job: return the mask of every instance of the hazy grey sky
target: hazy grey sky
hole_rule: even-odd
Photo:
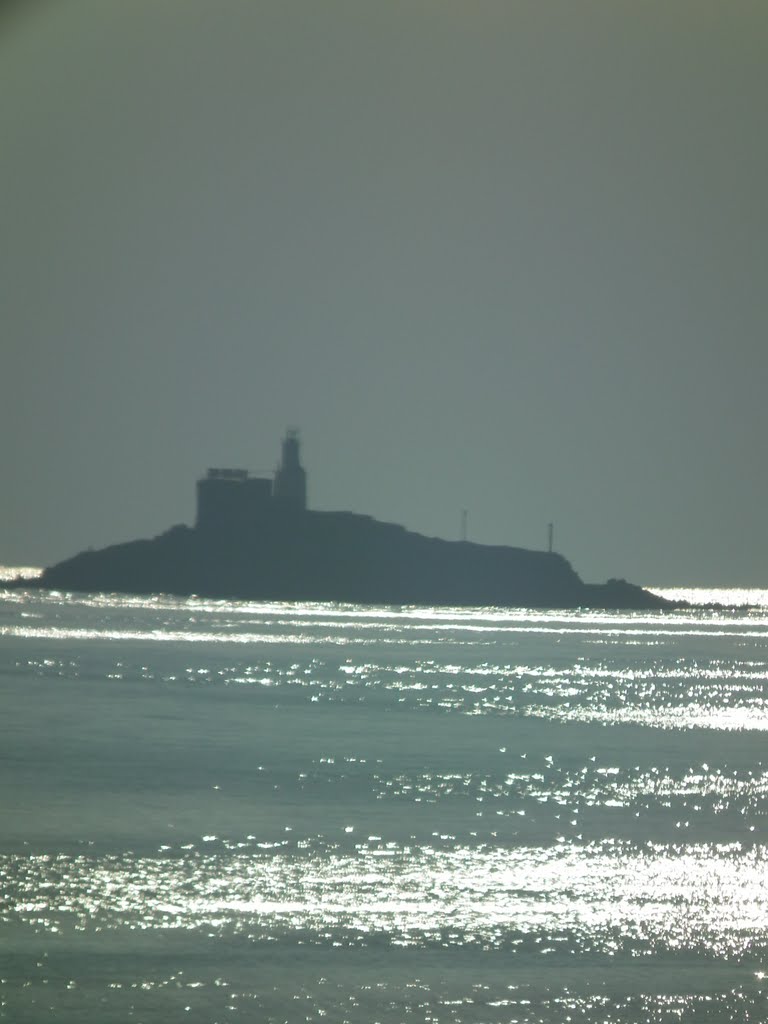
[[[726,0],[463,0],[70,0],[12,6],[0,21],[0,274],[2,322],[0,562],[46,564],[84,548],[151,534],[193,517],[194,480],[210,464],[272,469],[286,424],[301,427],[312,507],[363,511],[433,535],[456,537],[465,506],[472,540],[544,547],[547,521],[555,521],[556,545],[589,581],[615,575],[650,584],[768,584],[766,436],[766,317],[768,3]]]

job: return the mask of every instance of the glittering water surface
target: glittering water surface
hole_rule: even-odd
[[[651,614],[242,603],[11,591],[0,592],[0,759],[0,1019],[11,1021],[405,1021],[497,1022],[762,1021],[768,1017],[768,859],[766,855],[768,604],[766,592],[700,594],[720,607]]]

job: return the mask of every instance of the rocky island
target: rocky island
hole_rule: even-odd
[[[653,609],[669,607],[669,602],[621,579],[601,584],[585,584],[564,557],[553,552],[430,538],[362,514],[308,510],[306,506],[306,474],[300,462],[298,436],[289,431],[282,444],[282,459],[273,479],[252,477],[244,470],[212,469],[197,484],[197,513],[195,527],[175,526],[153,539],[138,540],[76,555],[45,570],[36,585],[61,590],[190,595],[232,599],[326,601],[396,604],[524,606],[528,607]]]

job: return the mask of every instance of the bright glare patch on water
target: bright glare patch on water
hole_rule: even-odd
[[[545,848],[439,850],[375,842],[363,843],[353,852],[332,849],[261,853],[249,843],[221,844],[209,853],[214,837],[206,837],[207,843],[180,857],[177,850],[147,858],[127,855],[97,859],[87,856],[4,857],[0,862],[3,891],[10,895],[5,920],[25,923],[39,933],[72,930],[198,930],[209,935],[245,934],[252,942],[265,943],[291,932],[322,946],[332,939],[348,947],[384,940],[396,946],[504,949],[545,944],[537,953],[615,952],[629,948],[639,955],[686,948],[719,957],[742,955],[762,938],[768,925],[768,891],[765,886],[766,860],[763,848],[744,848],[739,844],[662,846],[650,843],[641,848],[609,841],[591,846],[557,845]]]
[[[749,606],[757,608],[768,608],[768,589],[758,588],[717,587],[711,588],[674,588],[649,586],[648,590],[671,601],[683,601],[697,605],[722,605],[726,607],[742,607]]]
[[[43,569],[40,567],[18,566],[0,566],[0,583],[4,581],[12,581],[20,578],[29,579],[33,579],[42,575]]]

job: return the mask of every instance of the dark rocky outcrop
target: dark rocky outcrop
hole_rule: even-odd
[[[102,550],[84,552],[45,570],[36,585],[53,589],[171,594],[259,600],[321,600],[385,604],[484,605],[571,608],[581,607],[642,609],[669,608],[669,602],[624,581],[613,580],[601,585],[584,584],[561,554],[430,538],[357,514],[266,508],[262,516],[248,528],[226,532],[176,526],[156,538],[115,545]]]

